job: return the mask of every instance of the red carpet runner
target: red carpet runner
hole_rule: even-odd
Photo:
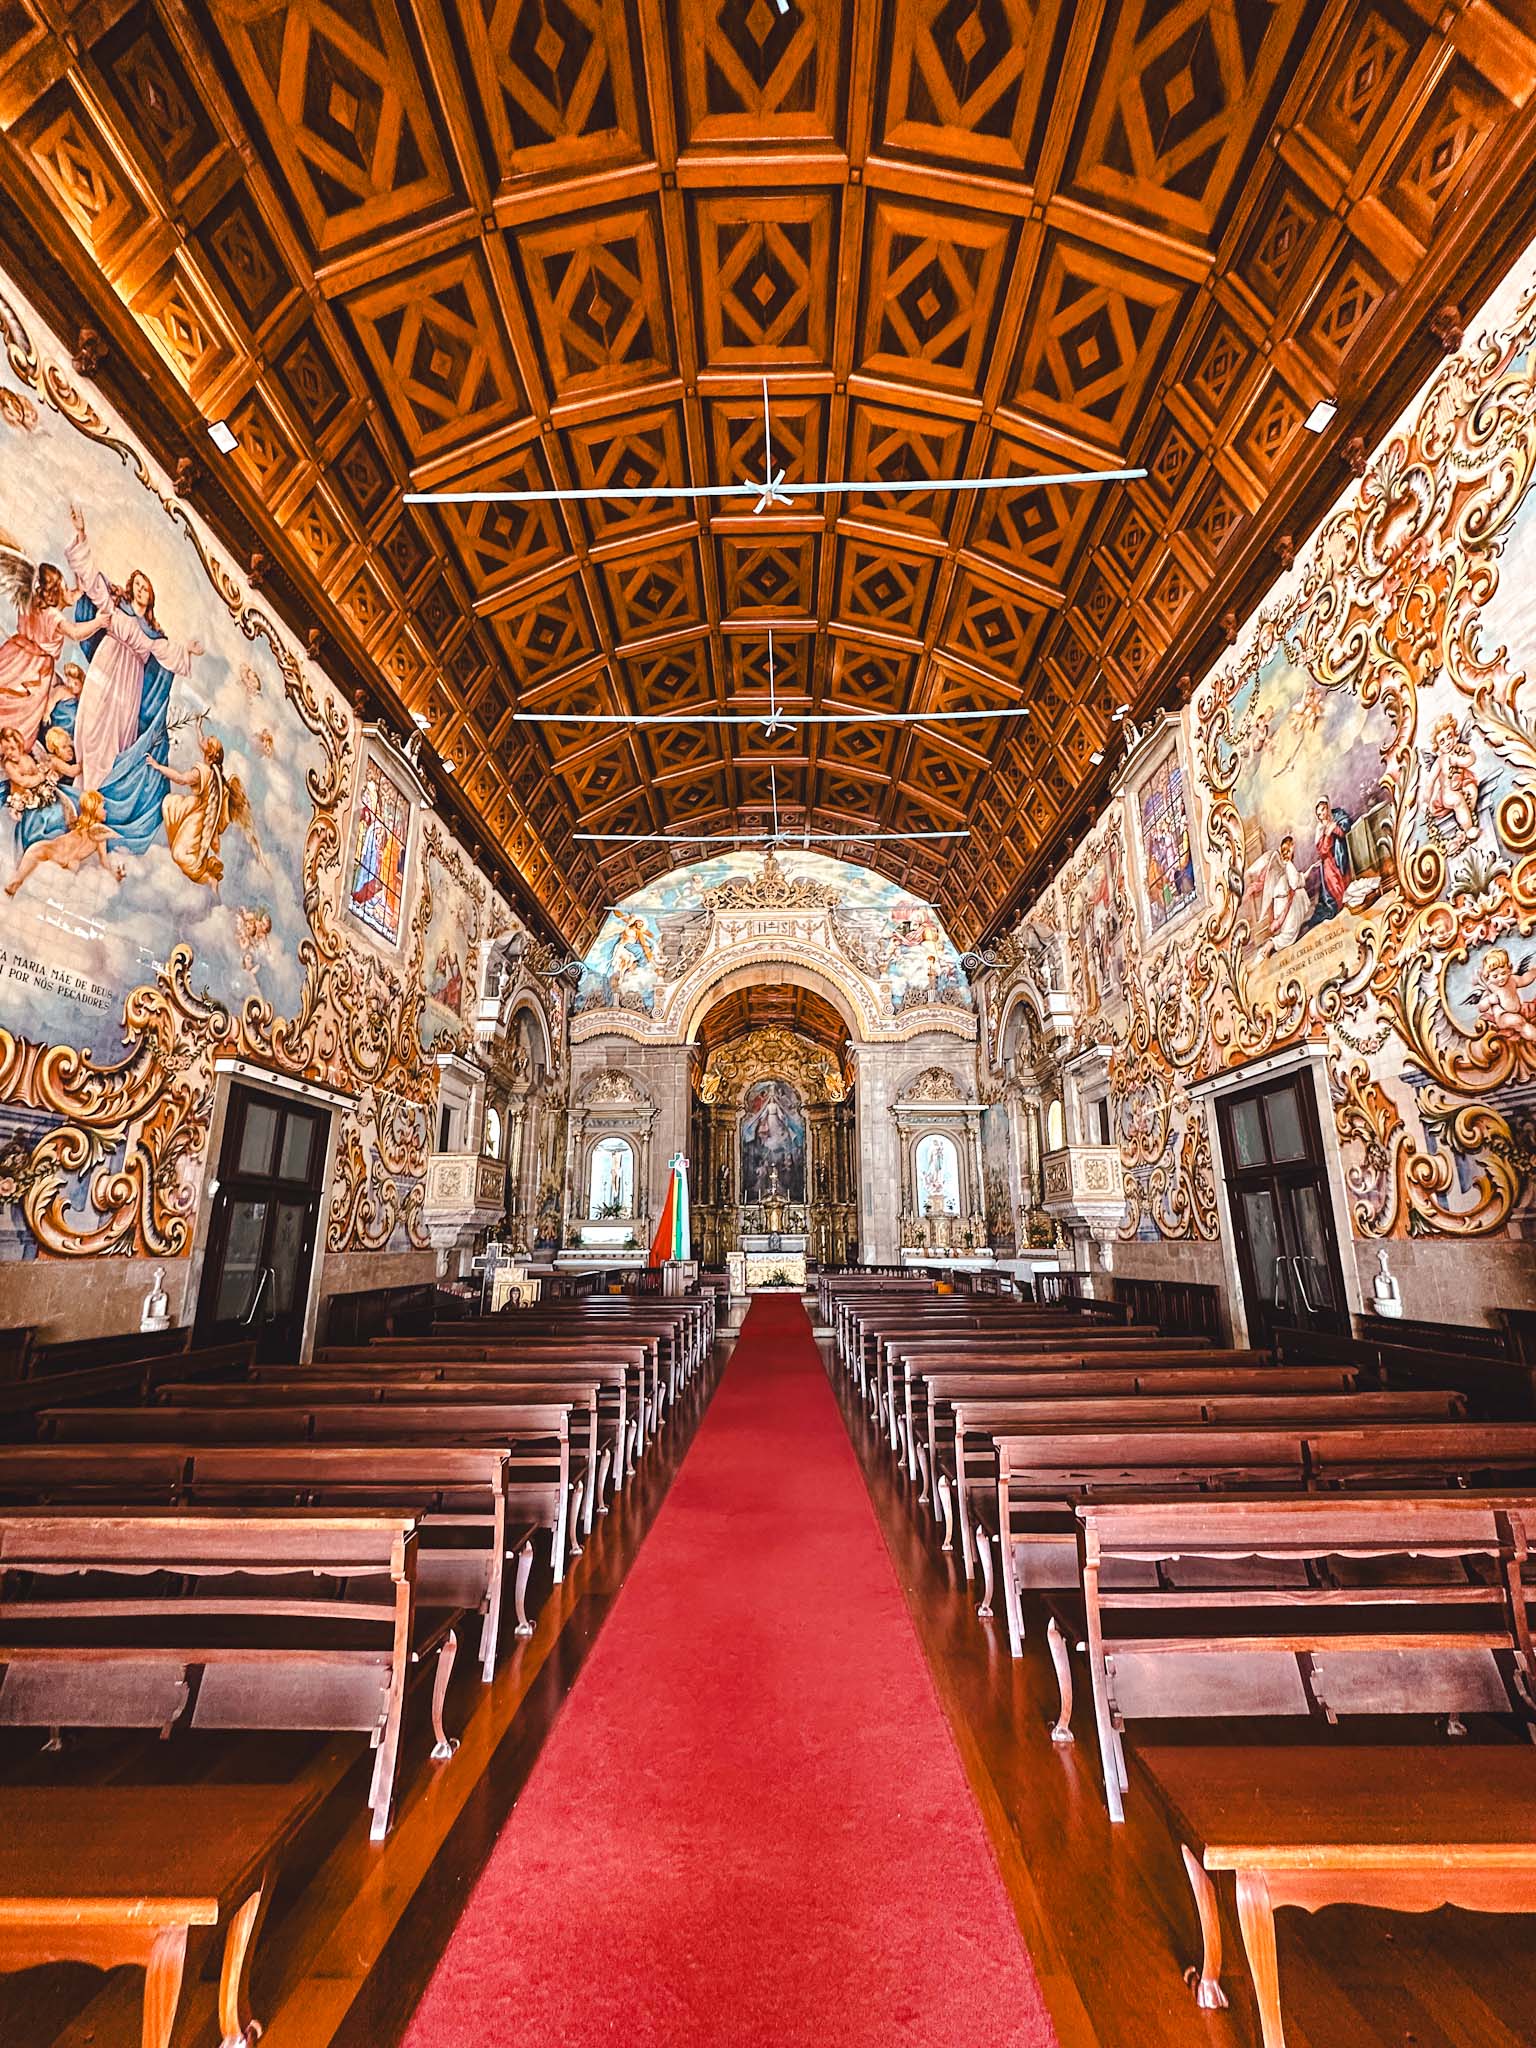
[[[409,2030],[406,2048],[578,2048],[610,2043],[632,2048],[829,2048],[1051,2048],[1055,2038],[798,1298],[766,1295],[754,1303],[720,1387],[623,1591],[495,1849]]]

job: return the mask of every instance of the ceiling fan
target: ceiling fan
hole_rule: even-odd
[[[574,840],[610,844],[757,845],[770,849],[791,844],[807,848],[817,844],[830,844],[905,841],[936,841],[970,838],[969,828],[930,829],[909,831],[857,830],[814,831],[806,827],[793,829],[780,825],[775,764],[770,764],[772,830],[765,832],[734,831],[717,833],[662,831],[648,833],[579,831],[572,834]]]
[[[571,487],[542,490],[409,491],[406,504],[474,504],[603,501],[644,502],[660,498],[688,501],[752,499],[754,515],[792,507],[797,499],[1006,490],[1127,482],[1147,475],[1143,467],[1034,473],[1005,477],[890,480],[788,481],[785,467],[775,464],[768,377],[762,377],[763,422],[763,472],[761,480],[722,484]],[[911,724],[1020,718],[1030,714],[1028,705],[948,712],[833,711],[789,713],[778,705],[771,629],[769,633],[769,704],[767,712],[585,713],[515,712],[513,721],[533,725],[680,725],[731,726],[760,724],[769,739],[792,733],[800,724]],[[774,780],[774,831],[770,834],[576,833],[578,839],[603,843],[781,844]],[[970,834],[959,829],[921,832],[794,833],[800,844],[965,838]]]
[[[557,487],[548,489],[411,491],[404,494],[403,503],[422,505],[607,501],[642,502],[660,498],[688,501],[752,499],[754,515],[792,506],[797,499],[838,497],[848,495],[890,495],[1012,490],[1135,480],[1148,475],[1144,467],[1030,473],[1003,477],[885,480],[788,481],[785,468],[774,466],[768,378],[762,377],[764,442],[763,479],[717,484]]]

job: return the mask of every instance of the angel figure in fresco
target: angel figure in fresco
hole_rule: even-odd
[[[257,972],[259,956],[265,952],[272,933],[272,915],[266,908],[242,907],[235,911],[235,939],[241,950],[241,966],[247,973]]]
[[[1505,947],[1491,947],[1483,957],[1478,970],[1479,985],[1478,1010],[1488,1027],[1498,1036],[1517,1039],[1527,1045],[1536,1044],[1536,956],[1529,958],[1517,969]]]
[[[1245,765],[1257,762],[1272,741],[1273,712],[1255,699],[1237,737],[1239,760]]]
[[[1309,681],[1302,702],[1291,713],[1287,721],[1287,727],[1292,743],[1284,761],[1276,760],[1274,764],[1277,773],[1282,772],[1294,764],[1307,740],[1321,726],[1326,710],[1326,696],[1322,687],[1315,681]]]
[[[0,724],[19,733],[26,749],[30,750],[43,726],[57,679],[56,668],[66,640],[79,641],[97,630],[93,623],[66,617],[66,607],[74,605],[81,593],[66,586],[59,568],[47,562],[34,566],[7,535],[0,531],[0,593],[15,607],[16,629],[0,646]]]
[[[1258,869],[1258,916],[1255,932],[1258,942],[1255,959],[1262,960],[1293,945],[1312,912],[1312,900],[1305,880],[1296,865],[1294,835],[1284,834],[1277,850],[1269,855]]]
[[[656,951],[654,941],[645,919],[636,912],[623,919],[610,956],[610,973],[616,995],[624,995],[639,986],[645,973],[656,969]]]
[[[122,585],[110,583],[97,565],[79,506],[70,512],[74,533],[66,554],[80,588],[75,617],[91,628],[81,644],[88,660],[77,713],[75,746],[86,787],[101,792],[114,839],[139,852],[150,844],[160,824],[163,798],[155,776],[166,741],[168,704],[174,677],[187,675],[204,650],[200,641],[172,642],[158,623],[154,587],[144,570],[134,567]]]
[[[48,863],[73,873],[94,859],[120,882],[126,871],[123,861],[109,858],[107,851],[109,833],[103,796],[99,791],[86,791],[81,797],[78,811],[61,789],[58,797],[66,819],[65,832],[36,842],[26,848],[10,881],[5,886],[5,895],[13,898],[38,866]]]
[[[1431,749],[1420,749],[1420,759],[1427,773],[1426,805],[1430,821],[1442,835],[1455,841],[1448,850],[1457,853],[1477,837],[1481,787],[1471,737],[1473,722],[1469,712],[1460,724],[1448,713],[1439,717],[1431,731]]]
[[[162,814],[171,853],[178,867],[194,882],[209,884],[216,893],[225,873],[219,844],[232,823],[244,832],[259,860],[264,860],[251,807],[241,778],[225,772],[223,744],[217,737],[203,733],[199,722],[199,759],[190,769],[179,769],[152,759],[148,765],[176,787],[163,798]]]

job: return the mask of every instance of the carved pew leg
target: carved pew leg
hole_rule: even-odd
[[[526,1595],[533,1562],[533,1545],[531,1539],[522,1545],[518,1552],[514,1589],[516,1617],[515,1635],[522,1637],[531,1636],[534,1632],[534,1625],[528,1616],[526,1606]]]
[[[929,1484],[930,1480],[930,1467],[925,1447],[920,1442],[916,1446],[916,1457],[920,1482],[920,1488],[918,1496],[918,1505],[926,1505],[930,1498]]]
[[[1187,1845],[1181,1845],[1181,1853],[1199,1917],[1203,1953],[1198,1972],[1193,1965],[1185,1971],[1185,1981],[1195,1988],[1197,2006],[1205,2011],[1227,2009],[1228,2000],[1219,1982],[1223,1959],[1219,1906],[1215,1887],[1199,1860]]]
[[[155,1936],[146,1962],[142,2030],[142,2048],[170,2048],[184,1971],[188,1932],[186,1925],[163,1927]]]
[[[937,1499],[943,1522],[943,1537],[940,1548],[944,1552],[953,1552],[954,1524],[952,1498],[947,1476],[941,1473],[937,1482]]]
[[[1047,1641],[1059,1689],[1059,1712],[1051,1731],[1051,1741],[1061,1745],[1070,1745],[1076,1740],[1070,1725],[1073,1706],[1073,1682],[1068,1644],[1053,1615],[1048,1623]]]
[[[1262,1871],[1238,1870],[1236,1881],[1238,1914],[1260,2013],[1263,2048],[1285,2048],[1278,1980],[1278,1966],[1273,1911],[1267,1879]]]
[[[250,1956],[267,1895],[266,1881],[239,1907],[231,1919],[225,1941],[218,1992],[218,2015],[222,2038],[219,2048],[252,2048],[263,2030],[258,2022],[243,2017],[248,2010],[248,1980]]]
[[[597,1514],[605,1515],[610,1512],[607,1500],[608,1483],[612,1465],[612,1446],[605,1446],[599,1462],[597,1488]]]
[[[982,1576],[982,1599],[977,1608],[978,1618],[991,1619],[993,1614],[994,1572],[990,1537],[985,1530],[977,1529],[975,1536],[975,1543]]]
[[[584,1482],[575,1482],[571,1486],[566,1518],[567,1526],[568,1552],[573,1559],[584,1554],[580,1536],[580,1511],[584,1488]]]
[[[443,1761],[452,1757],[459,1745],[457,1738],[447,1735],[443,1721],[443,1707],[457,1652],[457,1634],[450,1629],[439,1648],[434,1675],[431,1708],[433,1730],[436,1739],[431,1753],[432,1761]]]

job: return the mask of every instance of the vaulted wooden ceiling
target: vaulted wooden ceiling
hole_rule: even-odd
[[[100,298],[177,419],[228,417],[240,437],[228,487],[303,609],[394,706],[422,713],[490,835],[569,939],[584,941],[604,907],[683,853],[580,846],[572,832],[759,827],[775,761],[782,804],[818,829],[972,827],[969,842],[857,851],[940,906],[962,945],[990,927],[1062,844],[1108,769],[1114,706],[1159,701],[1215,644],[1217,617],[1262,588],[1277,538],[1315,516],[1343,478],[1336,451],[1425,368],[1429,317],[1481,277],[1530,207],[1536,4],[1517,0],[617,0],[0,0],[0,111],[7,189]],[[410,510],[403,489],[731,481],[759,471],[761,374],[772,374],[775,445],[791,476],[901,479],[1144,463],[1142,484],[957,496],[856,497],[756,516],[737,507],[698,515],[669,502]],[[768,626],[791,703],[934,711],[1029,703],[1027,721],[807,728],[771,742],[752,729],[524,728],[511,713],[732,706],[763,696]],[[1332,434],[1313,438],[1301,421],[1320,396],[1342,401]]]
[[[849,1039],[849,1027],[831,1003],[816,991],[793,983],[750,987],[732,992],[715,1004],[701,1021],[695,1037],[704,1056],[720,1046],[761,1027],[775,1026],[797,1033],[833,1051],[841,1051]]]

